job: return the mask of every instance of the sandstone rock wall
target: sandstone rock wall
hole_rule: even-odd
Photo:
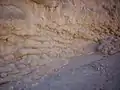
[[[86,0],[65,0],[59,1],[59,3],[57,7],[46,7],[46,1],[44,4],[40,4],[29,0],[1,0],[0,3],[0,12],[2,12],[0,15],[0,56],[4,58],[2,59],[9,60],[18,60],[27,57],[31,58],[33,55],[35,58],[42,59],[60,57],[67,57],[77,55],[84,53],[83,47],[89,45],[90,42],[97,41],[102,38],[104,38],[109,35],[113,35],[118,36],[120,35],[119,28],[120,30],[119,25],[119,2],[118,3],[113,1],[114,0],[109,1],[105,0],[90,0],[89,2]]]

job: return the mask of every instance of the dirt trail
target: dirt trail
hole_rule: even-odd
[[[79,56],[71,58],[72,59],[68,61],[68,64],[64,65],[59,65],[62,66],[58,69],[54,70],[51,72],[47,74],[43,77],[34,82],[34,81],[25,83],[27,82],[23,81],[25,80],[14,82],[10,82],[12,83],[5,84],[6,87],[2,86],[1,89],[2,90],[20,90],[18,89],[27,90],[89,90],[87,89],[92,90],[118,90],[120,89],[119,84],[120,76],[119,78],[120,73],[119,69],[120,69],[119,61],[120,55],[119,53],[114,55],[106,57],[104,55],[96,54],[81,56]],[[52,63],[53,67],[55,64],[56,63]]]
[[[63,68],[58,71],[60,72],[50,75],[49,75],[43,79],[39,81],[38,85],[34,86],[31,90],[38,90],[42,89],[47,90],[119,90],[120,88],[119,83],[120,85],[120,70],[119,72],[120,67],[120,63],[119,58],[120,58],[120,54],[115,54],[117,55],[110,56],[106,58],[102,59],[96,55],[86,56],[82,58],[80,57],[75,60],[76,59],[73,59]],[[81,65],[81,59],[87,60],[88,56],[90,61],[92,59],[96,59],[96,61],[91,62],[87,64],[88,63],[83,63],[85,64]],[[76,63],[78,64],[73,64]],[[98,58],[95,58],[96,57]]]

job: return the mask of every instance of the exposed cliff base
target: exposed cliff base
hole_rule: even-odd
[[[115,54],[120,51],[120,38],[119,40],[120,34],[120,4],[119,0],[88,0],[73,0],[48,0],[50,1],[44,0],[0,0],[0,13],[1,11],[0,18],[0,79],[1,83],[12,81],[18,79],[25,77],[30,74],[30,78],[37,79],[43,76],[51,70],[68,63],[68,58],[75,56],[85,55],[89,55],[97,52],[101,52],[107,55],[111,55]],[[50,66],[51,61],[56,64]]]

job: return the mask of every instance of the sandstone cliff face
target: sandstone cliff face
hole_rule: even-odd
[[[0,12],[2,12],[0,15],[0,56],[4,59],[18,60],[24,58],[24,57],[29,58],[33,57],[40,59],[52,58],[61,57],[68,57],[85,53],[83,49],[83,47],[87,46],[90,42],[95,41],[97,41],[110,35],[115,36],[119,36],[120,34],[119,21],[119,17],[120,13],[119,12],[120,6],[119,4],[120,2],[116,0],[116,1],[110,0],[112,1],[102,0],[90,0],[89,2],[86,0],[61,0],[57,1],[53,0],[46,1],[40,0],[1,0],[0,3]]]

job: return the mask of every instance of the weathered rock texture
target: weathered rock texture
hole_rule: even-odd
[[[87,46],[91,43],[93,43],[110,35],[119,37],[120,35],[120,16],[120,12],[119,14],[120,8],[120,4],[119,0],[84,0],[61,0],[57,1],[53,0],[46,0],[43,2],[40,1],[40,3],[35,0],[0,0],[0,40],[0,70],[4,72],[2,73],[1,71],[0,76],[2,80],[4,76],[5,77],[9,78],[10,77],[14,78],[23,76],[30,73],[35,70],[27,67],[36,68],[36,66],[38,66],[43,65],[51,61],[51,59],[56,58],[60,58],[69,57],[86,53],[88,53],[91,51],[84,51]],[[14,62],[19,62],[19,64],[17,65],[12,65],[10,64]],[[18,73],[21,75],[17,75],[13,73]],[[21,67],[26,67],[22,70]],[[23,61],[22,66],[20,63]],[[20,68],[16,68],[20,66],[19,65],[21,65]],[[10,72],[10,75],[8,75],[8,72]],[[27,62],[27,64],[24,63]],[[5,69],[2,68],[4,67]]]

